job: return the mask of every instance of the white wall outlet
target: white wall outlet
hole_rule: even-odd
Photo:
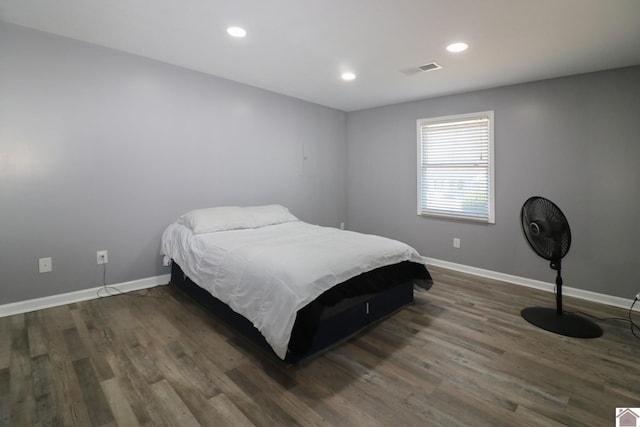
[[[106,250],[99,250],[101,251],[97,251],[97,264],[104,264],[108,263],[108,251]]]
[[[460,238],[453,238],[453,247],[456,248],[460,248],[461,246],[461,242]]]
[[[53,271],[52,270],[52,258],[50,257],[47,257],[43,258],[39,258],[39,273],[44,273]]]
[[[345,224],[346,223],[342,222],[340,224],[340,229],[343,230],[345,229]]]

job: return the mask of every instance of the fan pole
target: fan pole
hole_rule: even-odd
[[[563,314],[562,303],[562,287],[563,283],[561,275],[561,266],[560,261],[555,262],[557,263],[552,262],[550,267],[557,270],[556,283],[556,311],[559,316]]]

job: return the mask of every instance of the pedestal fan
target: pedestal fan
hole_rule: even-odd
[[[549,261],[552,269],[557,271],[556,282],[556,308],[536,307],[525,308],[521,312],[521,316],[530,323],[543,329],[565,336],[581,338],[596,338],[601,336],[603,332],[599,326],[590,320],[571,313],[564,312],[562,308],[562,291],[561,260],[567,254],[571,244],[571,232],[567,219],[559,208],[552,202],[542,197],[535,196],[528,199],[521,208],[521,221],[523,232],[531,248],[540,256]]]

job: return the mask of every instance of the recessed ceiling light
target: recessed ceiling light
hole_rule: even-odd
[[[234,26],[227,28],[227,33],[233,37],[240,38],[242,38],[246,36],[246,30],[240,27]]]
[[[468,48],[468,44],[467,44],[463,42],[457,42],[449,45],[446,48],[449,52],[456,53],[464,51]]]
[[[341,76],[343,80],[350,81],[350,80],[354,80],[356,77],[356,75],[352,72],[344,72]]]

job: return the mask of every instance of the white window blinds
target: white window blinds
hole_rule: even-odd
[[[494,209],[493,190],[494,186],[493,161],[493,111],[486,112],[418,120],[418,215],[438,216],[494,223]]]

